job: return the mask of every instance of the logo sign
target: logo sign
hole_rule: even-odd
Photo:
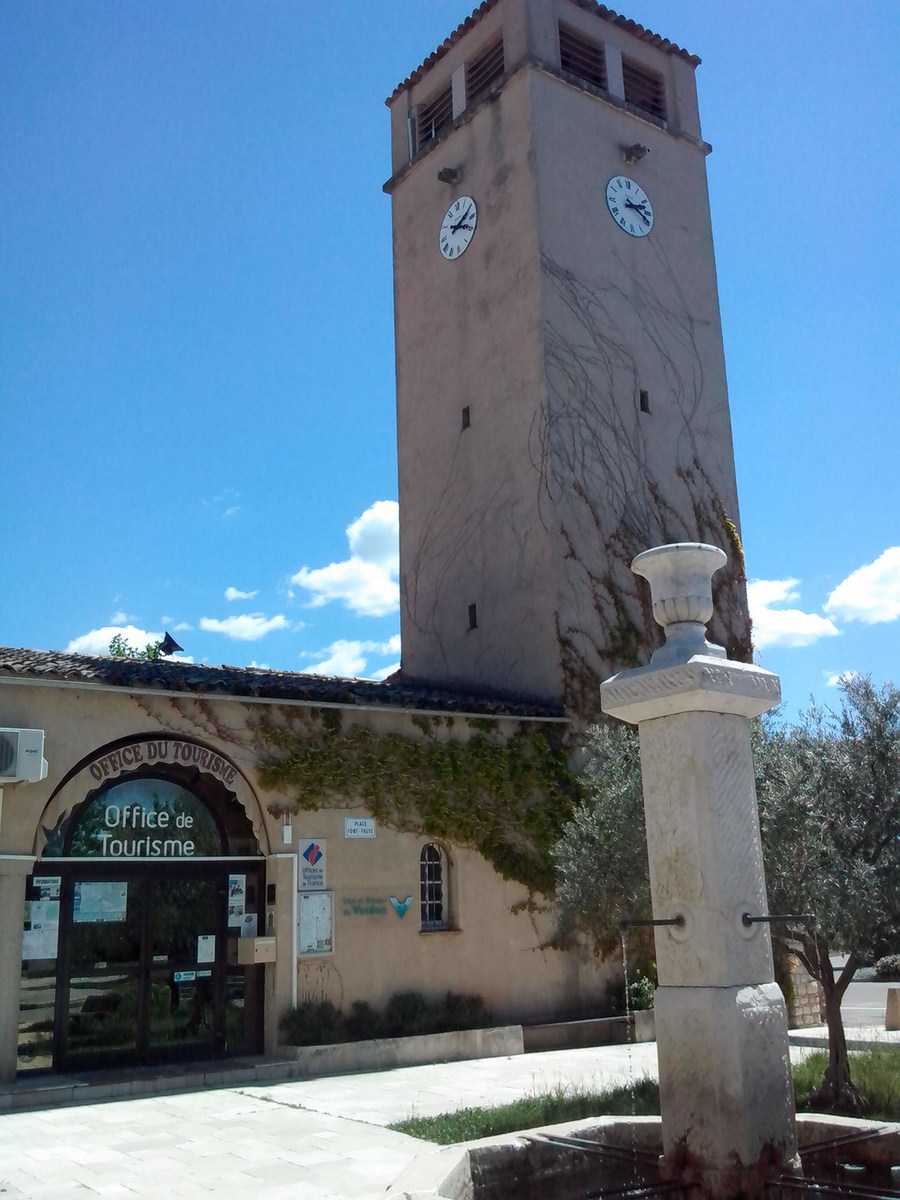
[[[301,839],[300,848],[300,871],[299,890],[304,891],[324,890],[326,885],[326,844],[324,839],[314,838]]]
[[[376,835],[376,827],[374,818],[344,817],[344,838],[367,839],[374,839]]]
[[[392,906],[400,919],[403,919],[412,903],[413,899],[412,895],[408,895],[403,901],[394,896],[389,897]]]

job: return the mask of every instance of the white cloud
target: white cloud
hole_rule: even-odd
[[[131,624],[114,624],[95,629],[70,641],[66,648],[66,652],[108,656],[110,643],[115,636],[121,635],[130,646],[137,650],[143,650],[148,643],[155,643],[162,640],[163,633],[142,630]]]
[[[399,507],[395,501],[377,501],[346,528],[350,558],[321,568],[302,567],[289,581],[310,593],[309,607],[320,607],[333,601],[340,601],[358,616],[381,617],[397,611],[399,607]]]
[[[748,600],[753,626],[753,641],[758,649],[778,645],[793,647],[810,645],[824,637],[836,636],[840,632],[831,620],[818,614],[805,612],[798,608],[780,608],[776,606],[799,600],[799,581],[795,579],[780,580],[756,580],[748,584]]]
[[[163,640],[163,633],[143,630],[131,624],[120,624],[98,628],[72,640],[66,647],[67,652],[84,654],[108,656],[111,641],[116,635],[121,635],[132,650],[140,653],[150,644],[155,644]],[[193,663],[194,659],[191,655],[180,654],[163,656],[163,660],[169,662]]]
[[[842,681],[849,680],[857,677],[858,672],[850,670],[833,673],[824,672],[825,678],[825,686],[831,688],[835,688],[839,686]]]
[[[234,587],[228,586],[224,593],[226,601],[247,600],[254,598],[258,595],[258,590],[248,591],[242,591]]]
[[[856,569],[832,591],[825,604],[825,611],[840,619],[871,624],[890,622],[900,618],[900,545],[886,549],[875,561]]]
[[[188,622],[177,622],[173,627],[175,632],[191,631],[194,627]]]
[[[122,610],[117,610],[110,618],[110,624],[116,626],[125,625],[135,618],[129,616]]]
[[[228,637],[239,640],[248,641],[258,640],[271,631],[289,628],[289,621],[281,614],[267,619],[264,614],[257,613],[230,617],[223,620],[204,617],[200,620],[200,628],[205,631],[223,634]]]
[[[332,675],[347,678],[381,678],[397,669],[398,663],[368,676],[363,675],[370,655],[398,654],[400,647],[400,635],[395,635],[383,642],[339,639],[317,654],[327,656],[312,666],[304,668],[301,673],[320,675]],[[318,655],[309,654],[304,657],[312,657]]]
[[[400,662],[399,660],[384,667],[372,672],[371,678],[376,681],[382,681],[400,669]]]

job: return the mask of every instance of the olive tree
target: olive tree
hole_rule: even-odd
[[[565,922],[573,923],[591,935],[598,953],[609,954],[619,943],[620,921],[635,916],[645,916],[650,914],[650,889],[637,731],[633,727],[618,722],[593,726],[587,731],[587,757],[582,779],[584,797],[574,810],[552,852],[557,874],[556,898]]]
[[[854,1112],[862,1106],[852,1080],[840,1004],[856,970],[876,946],[896,944],[900,934],[900,691],[889,684],[877,690],[869,678],[844,678],[839,713],[813,707],[795,728],[769,728],[757,744],[757,784],[770,910],[783,913],[810,913],[813,920],[774,927],[776,936],[794,952],[823,989],[829,1037],[829,1061],[817,1102],[826,1107]],[[847,955],[844,966],[835,969],[831,960],[839,951]]]
[[[773,925],[773,935],[800,960],[823,989],[829,1035],[829,1062],[816,1103],[827,1108],[856,1111],[862,1103],[852,1082],[840,1004],[853,975],[872,948],[896,946],[900,933],[900,691],[890,685],[877,690],[869,679],[847,677],[842,681],[840,712],[812,708],[795,727],[780,726],[771,718],[755,726],[754,743],[758,796],[770,913],[810,914],[812,920]],[[584,773],[585,795],[554,849],[560,905],[594,936],[598,949],[606,954],[616,941],[619,920],[631,914],[649,915],[650,903],[637,734],[629,726],[599,726],[590,733],[588,765]],[[846,966],[833,969],[831,960],[839,951],[847,955]]]

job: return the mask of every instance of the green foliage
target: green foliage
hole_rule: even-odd
[[[854,1081],[864,1101],[867,1116],[875,1120],[900,1121],[900,1048],[886,1046],[851,1054]],[[824,1052],[814,1052],[793,1067],[793,1075],[795,1099],[798,1110],[817,1111],[818,1089],[828,1064],[828,1055]]]
[[[436,1027],[431,1026],[429,1005],[423,994],[415,992],[395,993],[389,1001],[385,1012],[384,1023],[386,1029],[398,1031],[386,1036],[412,1036],[436,1031]]]
[[[116,658],[155,661],[161,658],[161,642],[147,643],[143,649],[139,649],[131,645],[121,633],[114,635],[109,645],[109,656]]]
[[[891,954],[883,957],[877,960],[874,965],[874,975],[876,979],[883,980],[895,980],[900,979],[900,954]]]
[[[659,1090],[655,1080],[645,1078],[633,1084],[597,1092],[561,1088],[500,1106],[467,1109],[430,1118],[411,1118],[390,1126],[393,1130],[441,1144],[448,1144],[501,1135],[561,1122],[608,1115],[649,1116],[659,1114]],[[854,1073],[868,1102],[870,1115],[879,1120],[900,1121],[900,1049],[886,1047],[854,1054]],[[826,1061],[825,1054],[816,1052],[793,1067],[793,1085],[798,1109],[808,1108]]]
[[[654,978],[650,975],[638,971],[634,979],[629,982],[627,988],[628,1003],[626,1005],[626,982],[623,976],[615,977],[607,983],[605,991],[606,1013],[612,1017],[625,1015],[628,1011],[632,1012],[649,1010],[654,1007],[655,985]]]
[[[583,777],[585,798],[577,805],[551,852],[557,871],[557,899],[570,921],[591,932],[599,951],[609,955],[620,943],[619,921],[626,917],[646,917],[650,912],[648,869],[637,732],[631,727],[620,723],[594,726],[588,732],[587,747],[589,756]],[[640,936],[636,931],[630,935],[630,947],[640,948]]]
[[[259,773],[264,787],[290,795],[298,810],[364,805],[374,818],[391,828],[419,833],[477,849],[504,878],[515,879],[536,892],[551,894],[555,883],[549,851],[570,814],[578,785],[569,769],[562,741],[543,729],[522,729],[505,738],[497,734],[495,724],[470,718],[470,740],[438,740],[427,718],[417,723],[422,737],[378,733],[368,728],[342,728],[325,710],[310,710],[289,728],[264,722],[258,731],[267,753]]]
[[[633,1085],[622,1086],[599,1092],[590,1092],[580,1089],[559,1087],[553,1092],[532,1096],[501,1106],[471,1108],[430,1118],[411,1118],[388,1127],[393,1130],[444,1145],[502,1135],[522,1130],[591,1117],[608,1116],[659,1115],[658,1084],[653,1080],[644,1078]]]
[[[351,1008],[351,1013],[346,1019],[346,1029],[350,1040],[373,1040],[384,1036],[384,1022],[381,1016],[365,1001],[354,1001]]]
[[[812,708],[793,729],[768,722],[756,725],[753,736],[757,788],[770,913],[812,914],[813,922],[774,926],[773,932],[823,986],[830,1037],[829,1065],[819,1106],[859,1111],[859,1099],[851,1082],[839,1000],[870,947],[896,944],[900,936],[900,690],[888,684],[878,691],[868,678],[847,678],[841,684],[842,700],[840,713]],[[648,915],[650,907],[637,736],[621,725],[594,729],[589,746],[592,756],[585,774],[587,799],[577,806],[553,852],[559,875],[557,894],[572,917],[592,932],[599,949],[608,954],[615,946],[618,920],[622,915]],[[836,975],[829,959],[838,947],[850,955],[846,966]]]
[[[847,678],[841,684],[842,702],[839,714],[812,707],[795,729],[768,727],[756,746],[757,782],[771,911],[813,913],[816,934],[799,924],[789,932],[819,958],[814,942],[864,958],[867,949],[882,940],[900,938],[900,691],[889,685],[877,691],[869,679]]]
[[[328,1001],[318,1001],[307,1000],[287,1010],[279,1020],[279,1030],[282,1034],[286,1043],[290,1045],[314,1045],[329,1044],[349,1040],[345,1031],[345,1024],[339,1010]]]
[[[629,984],[628,991],[631,1011],[645,1011],[653,1008],[654,1002],[655,987],[652,978],[639,972],[634,981]]]
[[[348,1016],[329,1002],[306,1001],[286,1011],[279,1021],[279,1029],[288,1045],[317,1045],[383,1038],[392,1038],[477,1028],[489,1026],[492,1018],[481,996],[450,993],[436,997],[428,997],[416,992],[403,992],[392,995],[382,1015],[378,1013],[365,1001],[355,1001]]]

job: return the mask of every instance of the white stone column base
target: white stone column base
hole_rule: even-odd
[[[777,984],[736,987],[658,987],[655,1002],[665,1160],[675,1169],[695,1170],[709,1195],[730,1195],[736,1183],[752,1193],[767,1175],[797,1167],[797,1146],[785,1004]]]

